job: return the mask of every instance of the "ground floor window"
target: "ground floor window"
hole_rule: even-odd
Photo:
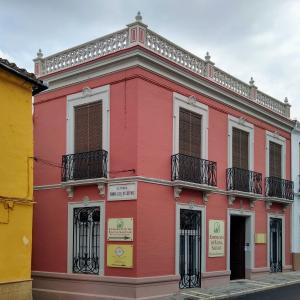
[[[180,209],[180,233],[179,242],[180,240],[179,269],[180,277],[181,277],[179,285],[180,288],[186,288],[201,287],[201,212],[196,210]]]
[[[103,268],[102,264],[103,250],[103,228],[104,224],[102,208],[101,205],[94,204],[91,201],[88,205],[78,204],[79,205],[73,204],[70,206],[69,217],[70,226],[69,233],[69,265],[69,271],[73,273],[90,274],[98,275]]]
[[[270,268],[271,272],[282,272],[282,219],[276,218],[270,218]]]

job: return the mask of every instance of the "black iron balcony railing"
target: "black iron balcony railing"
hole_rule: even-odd
[[[266,177],[265,180],[265,193],[266,197],[274,197],[292,200],[294,200],[294,185],[293,181],[283,179],[276,177]]]
[[[98,150],[94,151],[86,152],[64,155],[62,157],[62,171],[61,178],[63,182],[71,180],[77,180],[86,179],[107,177],[107,151],[103,150]]]
[[[184,181],[201,184],[205,184],[211,186],[217,186],[217,166],[216,162],[211,161],[190,156],[182,154],[176,154],[171,156],[172,170],[172,180],[179,180]]]
[[[233,190],[245,192],[258,194],[262,194],[262,174],[260,173],[248,170],[235,167],[231,168],[226,169],[226,178],[227,190]]]

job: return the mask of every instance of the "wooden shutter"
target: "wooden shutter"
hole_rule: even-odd
[[[191,156],[201,158],[201,115],[199,115],[190,111],[180,108],[179,115],[179,153]]]
[[[102,149],[102,101],[91,103],[79,106],[74,107],[75,118],[74,139],[74,147],[75,153],[86,152]]]
[[[269,176],[273,176],[276,177],[281,178],[281,156],[282,146],[278,144],[273,142],[269,142]]]
[[[248,162],[249,158],[249,133],[245,131],[233,127],[232,132],[232,167],[235,167],[244,169],[248,170],[249,166]]]

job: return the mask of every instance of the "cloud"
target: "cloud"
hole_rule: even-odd
[[[153,30],[186,49],[203,58],[207,50],[211,52],[212,59],[218,67],[247,82],[253,76],[259,89],[282,101],[286,95],[293,105],[292,116],[300,118],[300,90],[298,86],[300,81],[300,13],[300,2],[296,0],[257,0],[252,2],[237,0],[191,0],[184,2],[180,0],[154,0],[150,1],[142,0],[113,0],[109,1],[99,0],[54,0],[48,1],[32,0],[26,1],[12,0],[8,1],[0,0],[0,5],[4,8],[0,12],[0,50],[13,58],[14,62],[32,71],[33,67],[32,60],[40,47],[46,56],[51,54],[126,27],[128,23],[132,22],[137,11],[141,10],[144,22]]]

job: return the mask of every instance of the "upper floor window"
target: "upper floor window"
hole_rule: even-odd
[[[105,86],[93,89],[86,88],[80,93],[69,95],[67,98],[67,154],[62,156],[62,181],[80,180],[96,178],[105,178],[109,169],[109,111],[109,86]]]
[[[102,126],[103,128],[102,119],[102,101],[95,102],[76,106],[74,108],[74,114],[75,118],[74,127],[74,152],[77,153],[85,152],[94,151],[102,149]]]
[[[207,159],[208,149],[208,107],[205,105],[199,102],[194,98],[186,97],[175,92],[173,95],[173,154],[182,154],[198,158]]]
[[[237,118],[229,115],[228,118],[228,168],[238,168],[246,170],[254,170],[254,125],[246,121],[242,118]]]
[[[276,177],[281,178],[282,170],[282,161],[281,163],[282,157],[282,145],[275,143],[270,141],[269,146],[269,176],[273,176]]]
[[[285,161],[286,155],[286,139],[276,133],[268,132],[267,130],[266,135],[266,177],[276,177],[280,178],[285,179],[286,175],[286,165]]]
[[[194,157],[201,158],[201,125],[202,119],[201,115],[199,115],[193,112],[180,107],[179,114],[179,153]]]
[[[235,167],[248,170],[249,168],[249,133],[243,130],[241,130],[233,126],[232,131],[232,167]]]

